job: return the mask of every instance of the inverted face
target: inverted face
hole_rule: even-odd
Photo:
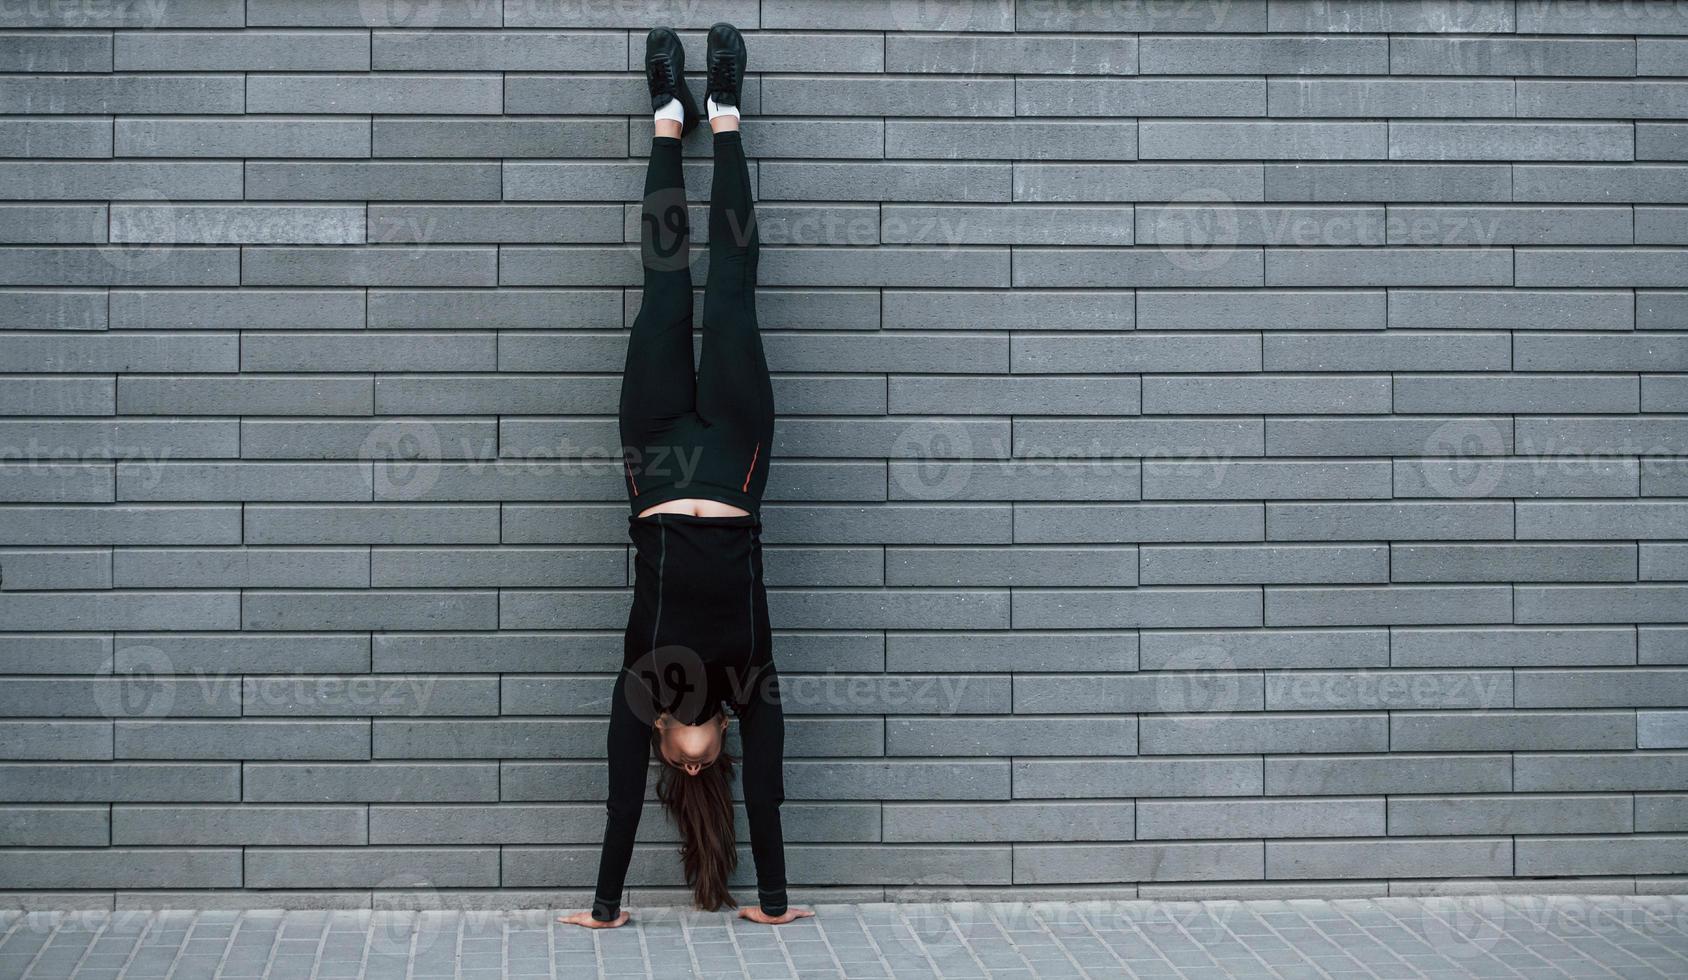
[[[657,719],[656,727],[660,734],[659,749],[664,762],[691,775],[696,775],[715,762],[722,750],[728,717],[722,712],[698,725],[684,725],[665,714]]]

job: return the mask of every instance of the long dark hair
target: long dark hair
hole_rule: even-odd
[[[669,818],[679,828],[681,840],[679,851],[686,880],[693,891],[696,907],[708,911],[737,906],[728,889],[728,879],[738,864],[730,784],[735,760],[723,745],[715,761],[693,776],[664,761],[657,784],[657,796]],[[663,759],[660,730],[652,728],[652,747],[658,759]]]

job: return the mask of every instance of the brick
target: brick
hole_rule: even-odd
[[[20,591],[37,591],[61,589],[108,589],[112,587],[112,556],[110,550],[90,549],[73,550],[11,551],[0,552],[0,589]]]
[[[1376,876],[1425,875],[1437,877],[1483,877],[1510,874],[1513,860],[1513,841],[1505,838],[1485,838],[1461,840],[1391,838],[1387,840],[1341,841],[1267,841],[1265,861],[1272,877],[1326,879]]]
[[[1010,633],[966,635],[937,633],[887,633],[884,640],[883,667],[894,671],[951,670],[963,662],[971,669],[1031,672],[1059,672],[1080,669],[1135,671],[1137,663],[1137,637],[1133,632],[1054,632],[1042,633],[1016,630]]]
[[[1016,543],[1126,543],[1144,541],[1219,541],[1260,540],[1263,536],[1263,512],[1259,505],[1224,503],[1197,504],[1059,505],[1017,504],[1014,536]]]
[[[369,583],[368,554],[358,549],[290,550],[252,548],[231,550],[175,549],[124,549],[112,563],[112,575],[119,587],[139,588],[294,587],[314,585],[356,587]]]
[[[1678,749],[1688,747],[1688,711],[1643,711],[1637,713],[1637,747],[1643,749]]]
[[[1156,631],[1141,634],[1143,669],[1187,668],[1257,669],[1275,667],[1359,667],[1387,665],[1389,658],[1389,636],[1386,630],[1334,630],[1212,631]]]
[[[1013,285],[1038,288],[1061,287],[1094,287],[1263,286],[1263,257],[1260,249],[1151,249],[1143,248],[1098,250],[1076,249],[1030,251],[1017,252],[1013,270]]]
[[[1511,792],[1512,788],[1512,758],[1505,754],[1467,754],[1452,756],[1394,754],[1387,756],[1301,756],[1265,758],[1265,792],[1269,795],[1320,796],[1368,794],[1455,793]]]
[[[1274,31],[1381,32],[1394,33],[1456,33],[1511,32],[1516,29],[1512,4],[1490,0],[1462,3],[1451,0],[1437,0],[1405,7],[1382,0],[1279,0],[1268,7],[1268,29]]]
[[[8,823],[0,833],[0,840],[6,847],[103,847],[110,843],[110,810],[105,807],[37,807],[16,806],[8,808]]]
[[[883,291],[884,329],[929,330],[963,325],[976,329],[1049,330],[1130,330],[1134,324],[1134,303],[1131,291],[1044,291],[1017,289],[1010,291],[957,291],[887,290]]]
[[[111,723],[107,721],[0,721],[0,731],[7,736],[6,746],[0,757],[21,760],[103,760],[111,758]],[[65,716],[112,714],[124,710],[125,697],[121,683],[104,678],[91,681],[63,681],[21,680],[9,684],[14,688],[0,704],[0,713],[9,716],[49,714]],[[45,696],[38,711],[35,705],[18,703],[38,692]],[[160,711],[160,705],[152,703],[136,707],[140,710]],[[114,707],[116,711],[89,710],[95,704]],[[147,702],[144,693],[137,700]]]
[[[552,119],[507,118],[421,118],[387,116],[375,118],[370,136],[375,157],[488,157],[519,158],[542,157],[620,157],[627,147],[627,121],[616,119],[571,119],[565,126]]]
[[[896,377],[888,378],[888,407],[893,414],[1005,415],[1013,414],[1062,415],[1132,415],[1138,413],[1139,382],[1130,378],[1104,377],[1015,377],[1011,378],[933,377]]]
[[[1428,79],[1308,79],[1275,77],[1267,80],[1265,115],[1292,117],[1359,117],[1512,116],[1514,112],[1513,84],[1509,81]]]
[[[1266,448],[1271,455],[1453,455],[1454,446],[1463,446],[1466,454],[1479,456],[1507,454],[1512,446],[1511,425],[1504,419],[1477,417],[1450,417],[1378,418],[1352,417],[1344,418],[1291,418],[1267,420]]]
[[[1588,160],[1634,160],[1634,132],[1631,125],[1596,123],[1490,123],[1441,122],[1402,122],[1389,124],[1389,158],[1399,160]],[[1515,185],[1515,198],[1521,200],[1538,199],[1521,195]],[[1549,197],[1539,199],[1563,200],[1578,198]]]
[[[1002,163],[918,163],[896,164],[881,162],[850,163],[773,161],[760,165],[759,194],[764,201],[831,199],[877,201],[1008,201],[1010,197],[1011,167]]]
[[[122,32],[115,35],[113,43],[113,65],[116,71],[146,72],[155,71],[367,71],[370,67],[368,34],[361,31],[280,31],[248,30],[175,32],[169,31]]]
[[[207,672],[256,673],[272,670],[284,655],[291,666],[303,672],[360,673],[370,670],[369,637],[344,634],[273,634],[251,633],[149,634],[129,634],[114,643],[114,657],[107,656],[117,673],[152,674],[163,664],[183,673]]]
[[[30,117],[0,119],[0,158],[31,158],[60,157],[108,158],[112,155],[112,127],[102,118],[70,118]]]
[[[61,763],[29,764],[0,765],[0,800],[28,802],[234,802],[239,799],[241,775],[239,766],[223,763]],[[48,770],[55,776],[51,781],[42,777]]]
[[[1290,462],[1263,460],[1236,460],[1220,464],[1160,462],[1145,467],[1142,481],[1144,499],[1319,499],[1380,498],[1389,496],[1389,473],[1383,463],[1332,463],[1312,461]]]
[[[1625,165],[1599,164],[1579,165],[1542,164],[1515,167],[1514,198],[1523,201],[1671,203],[1686,200],[1681,185],[1688,168],[1679,165],[1642,163]]]
[[[1205,122],[1144,120],[1138,127],[1138,156],[1143,159],[1310,159],[1314,160],[1375,159],[1389,156],[1391,136],[1384,124],[1372,122],[1343,122],[1243,121]]]
[[[1158,290],[1138,296],[1140,326],[1144,329],[1305,329],[1379,329],[1384,325],[1386,294],[1381,291],[1264,291],[1233,292]]]
[[[1204,545],[1144,547],[1139,561],[1142,584],[1161,585],[1352,583],[1382,582],[1388,580],[1388,552],[1384,547],[1367,545],[1310,546]]]
[[[1218,205],[1262,200],[1262,170],[1259,164],[1214,164],[1202,166],[1172,163],[1105,163],[1080,166],[1062,163],[1030,163],[1014,165],[1013,199],[1020,202],[1116,202],[1181,200]]]
[[[1014,762],[1014,799],[1053,799],[1107,797],[1148,798],[1169,797],[1258,796],[1262,790],[1262,772],[1259,758],[1216,757],[1207,759],[1149,758],[1066,761],[1056,760],[1030,760]]]
[[[1670,668],[1598,668],[1583,670],[1536,670],[1519,672],[1517,679],[1519,707],[1672,707],[1680,705],[1685,698],[1684,685],[1688,683],[1688,673]]]
[[[371,412],[371,384],[367,379],[350,376],[279,374],[202,374],[191,380],[154,376],[130,376],[122,379],[122,390],[118,391],[118,411],[130,415],[238,415],[242,410],[283,415],[366,415]],[[307,406],[300,413],[300,402]]]
[[[883,806],[883,839],[888,843],[945,843],[959,841],[1048,841],[1115,840],[1130,833],[1135,805],[1128,801],[1060,801],[1056,802],[971,804],[888,803]]]
[[[1139,70],[1145,74],[1291,75],[1310,74],[1385,74],[1390,59],[1390,45],[1407,40],[1376,37],[1310,36],[1210,36],[1146,36],[1139,40]]]
[[[940,718],[891,718],[886,720],[886,756],[951,757],[1129,755],[1136,751],[1137,722],[1130,718],[1000,718],[984,724],[968,718],[948,717]]]
[[[1245,880],[1265,877],[1261,851],[1251,844],[1205,843],[1152,844],[1148,843],[1100,844],[1021,845],[1014,848],[1016,882],[1030,884],[1171,880]]]
[[[497,250],[486,247],[434,247],[376,246],[329,249],[275,247],[245,249],[242,258],[242,282],[254,285],[361,286],[492,286],[497,273]]]
[[[1517,37],[1392,37],[1389,42],[1388,59],[1390,73],[1402,75],[1501,76],[1622,76],[1635,74],[1640,56],[1637,47],[1622,39]]]
[[[111,206],[110,237],[113,242],[147,245],[191,244],[216,245],[271,244],[362,244],[365,231],[365,209],[360,206],[324,205],[117,205]]]
[[[1072,584],[1095,585],[1136,585],[1136,552],[1130,548],[1086,549],[888,548],[883,558],[887,584],[898,586],[1019,586]]]
[[[1392,716],[1390,723],[1390,748],[1396,751],[1440,752],[1480,750],[1627,750],[1636,748],[1636,721],[1629,712],[1483,711],[1479,713],[1416,711]]]
[[[9,249],[8,266],[0,272],[0,285],[126,286],[232,285],[239,273],[239,251],[228,248],[179,249],[161,248],[44,247],[23,246]],[[18,338],[12,342],[27,342],[29,338]]]
[[[38,114],[123,114],[146,115],[196,114],[240,114],[244,108],[245,80],[237,74],[172,75],[168,74],[138,75],[23,75],[0,77],[0,102],[16,112]]]
[[[45,73],[54,72],[103,72],[112,70],[112,35],[99,33],[24,34],[19,33],[0,37],[0,70],[11,72]]]
[[[1684,864],[1681,848],[1688,838],[1680,837],[1568,837],[1520,840],[1517,845],[1518,873],[1541,876],[1590,873],[1590,869],[1598,868],[1600,873],[1639,874],[1679,873]]]
[[[1269,163],[1264,165],[1264,201],[1366,202],[1417,202],[1434,203],[1451,200],[1466,202],[1511,201],[1512,167],[1502,164],[1440,163]]]
[[[44,377],[15,376],[7,379],[6,389],[0,392],[0,415],[12,416],[36,414],[62,416],[98,416],[114,414],[115,394],[115,381],[102,378]]]
[[[1115,35],[1103,36],[938,35],[896,32],[885,37],[883,71],[903,73],[972,73],[1113,75],[1136,73],[1140,41],[1136,37]],[[792,70],[814,71],[811,67]]]
[[[1505,286],[1513,283],[1512,256],[1507,249],[1440,248],[1435,250],[1413,249],[1276,249],[1266,256],[1265,284],[1273,286],[1397,286],[1420,285],[1445,286]]]
[[[1398,797],[1388,800],[1388,821],[1391,835],[1407,836],[1453,836],[1499,834],[1627,833],[1631,830],[1631,802],[1628,796],[1602,795],[1561,795],[1545,796],[1519,794],[1511,796],[1456,797]]]
[[[1398,582],[1508,582],[1597,581],[1632,581],[1635,576],[1635,550],[1623,545],[1406,544],[1391,547],[1391,577]]]
[[[1139,752],[1145,755],[1193,755],[1209,753],[1324,752],[1377,752],[1389,749],[1389,719],[1383,714],[1349,715],[1276,713],[1270,715],[1230,714],[1219,717],[1174,714],[1146,717],[1140,720]]]
[[[28,630],[76,628],[85,630],[218,629],[236,628],[239,593],[206,591],[195,593],[149,592],[95,593],[90,594],[46,592],[0,593],[0,625],[9,630]]]
[[[1681,519],[1681,505],[1668,501],[1606,502],[1570,502],[1566,503],[1528,502],[1519,505],[1517,533],[1520,538],[1561,539],[1668,537],[1673,521]]]
[[[839,77],[769,75],[762,78],[761,111],[769,115],[810,115],[816,105],[826,104],[830,116],[922,115],[944,117],[1006,117],[1016,115],[1016,84],[1005,78],[952,79],[933,76],[861,76]],[[1071,114],[1028,112],[1023,101],[1019,107],[1019,114]]]
[[[1188,115],[1213,116],[1265,116],[1266,89],[1255,79],[1183,79],[1173,78],[1115,79],[1072,81],[1054,78],[1024,78],[1017,83],[1016,115],[1033,117],[1044,116],[1102,115],[1147,117]]]
[[[1185,800],[1157,800],[1138,803],[1136,819],[1138,839],[1202,839],[1308,837],[1374,837],[1384,835],[1384,800],[1377,798],[1327,799]]]
[[[1215,415],[1291,412],[1341,414],[1388,413],[1390,394],[1385,379],[1378,377],[1280,376],[1167,376],[1144,378],[1144,414]]]
[[[6,851],[0,861],[0,872],[14,887],[135,888],[183,887],[212,888],[238,888],[242,883],[239,849],[220,848],[146,849],[109,848],[90,850],[46,850]]]
[[[1688,160],[1688,125],[1673,123],[1647,123],[1637,122],[1636,127],[1636,160]]]
[[[1217,259],[1217,253],[1202,255],[1201,248],[1219,249],[1233,244],[1256,245],[1381,245],[1385,236],[1384,214],[1378,207],[1280,207],[1257,205],[1140,205],[1136,208],[1137,226],[1136,239],[1139,244],[1159,244],[1166,248],[1194,247],[1196,264],[1208,265]]]
[[[1133,222],[1130,208],[1034,206],[997,207],[979,206],[883,206],[880,219],[880,240],[889,243],[924,244],[1004,244],[1008,245],[1131,244]]]
[[[1488,377],[1480,387],[1470,385],[1468,376],[1444,374],[1440,375],[1396,375],[1393,387],[1393,402],[1396,412],[1421,413],[1440,411],[1468,412],[1474,414],[1497,413],[1563,413],[1576,412],[1620,414],[1640,412],[1642,396],[1635,379],[1624,375],[1564,375],[1540,374]]]
[[[348,806],[305,807],[301,806],[204,806],[192,808],[162,806],[128,805],[112,807],[111,832],[113,844],[136,846],[325,846],[366,844],[366,816],[364,807]]]
[[[1511,621],[1510,589],[1504,586],[1450,587],[1427,585],[1407,585],[1383,587],[1359,586],[1319,587],[1274,586],[1268,589],[1265,599],[1265,624],[1275,626],[1419,625],[1432,622],[1485,624]]]
[[[371,145],[369,125],[366,120],[314,118],[190,119],[186,118],[121,118],[114,122],[115,152],[122,157],[158,157],[369,157]]]
[[[242,720],[238,721],[187,720],[153,721],[121,721],[115,736],[116,756],[128,759],[158,759],[187,758],[241,760],[278,759],[309,760],[354,760],[368,758],[368,722],[353,720],[318,722]],[[261,709],[263,701],[252,694],[255,685],[248,679],[244,699]]]
[[[325,198],[365,198],[377,200],[429,200],[445,198],[460,200],[496,200],[500,191],[498,167],[489,163],[274,163],[256,162],[247,165],[247,194],[278,200],[307,200]]]
[[[377,593],[319,590],[309,590],[250,593],[244,597],[241,628],[261,630],[366,629],[426,630],[487,628],[496,620],[496,595],[489,592],[441,592],[389,590]]]
[[[1511,362],[1511,336],[1489,332],[1427,332],[1393,331],[1349,334],[1292,334],[1288,332],[1263,335],[1264,366],[1270,371],[1430,371],[1456,364],[1462,368],[1504,371]],[[1357,261],[1345,269],[1343,261],[1336,261],[1334,278],[1343,273],[1362,273],[1367,264],[1366,256],[1357,256]]]
[[[423,104],[442,114],[497,114],[503,111],[503,87],[497,75],[413,75],[391,76],[319,74],[315,75],[253,74],[246,79],[246,111],[250,113],[325,113],[344,114],[399,113]]]
[[[165,199],[196,198],[202,200],[238,199],[241,195],[241,169],[238,163],[219,162],[159,163],[119,161],[115,162],[64,162],[47,164],[38,162],[0,164],[0,197],[8,199],[85,199],[91,196]]]
[[[1528,117],[1598,119],[1602,118],[1665,119],[1682,118],[1684,106],[1688,106],[1688,82],[1647,82],[1612,80],[1588,81],[1551,81],[1519,80],[1516,85],[1516,116]]]
[[[1635,297],[1627,291],[1523,290],[1431,290],[1391,289],[1388,295],[1388,319],[1390,328],[1415,329],[1454,328],[1556,330],[1632,330],[1636,324]]]
[[[1124,628],[1214,626],[1262,626],[1259,592],[1248,589],[1205,589],[1155,588],[1126,591],[1099,591],[1089,592],[1043,591],[1016,593],[1013,598],[1015,628]]]
[[[368,468],[360,464],[332,463],[292,463],[214,462],[198,463],[183,461],[152,465],[123,463],[118,471],[118,499],[129,501],[192,501],[339,500],[358,501],[370,499],[371,482]]]

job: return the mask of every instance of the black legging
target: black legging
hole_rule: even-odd
[[[748,169],[739,132],[714,133],[714,169],[709,228],[709,269],[704,301],[704,347],[694,376],[692,351],[693,289],[688,259],[689,234],[679,138],[657,137],[652,142],[642,216],[643,303],[631,331],[620,398],[620,430],[630,502],[634,514],[666,500],[696,497],[729,503],[756,514],[766,481],[774,420],[772,388],[756,318],[755,293],[759,248]]]

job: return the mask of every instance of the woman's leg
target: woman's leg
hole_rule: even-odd
[[[660,448],[666,446],[665,436],[694,409],[696,396],[693,363],[693,287],[689,264],[689,238],[680,138],[659,136],[653,139],[641,215],[641,255],[643,267],[643,290],[640,310],[631,329],[620,395],[620,432],[630,499],[638,496],[643,475],[646,490],[660,479],[670,483],[674,461]]]
[[[748,168],[736,118],[731,118],[732,128],[719,128],[714,136],[714,168],[709,230],[710,268],[704,298],[704,346],[698,373],[697,412],[706,424],[727,434],[722,448],[732,457],[731,485],[759,501],[765,486],[775,413],[771,383],[756,316],[755,295],[759,247]]]

